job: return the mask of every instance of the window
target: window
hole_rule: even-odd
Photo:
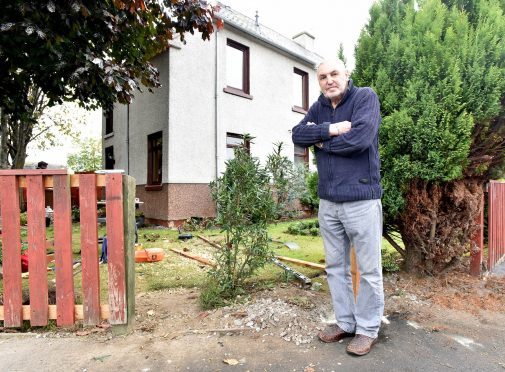
[[[293,82],[293,111],[305,114],[308,110],[308,73],[294,67]]]
[[[113,111],[111,110],[105,112],[105,135],[113,133]]]
[[[224,89],[225,92],[240,96],[245,98],[252,99],[250,95],[249,74],[249,48],[239,43],[229,39],[227,39],[226,56],[226,83],[227,85]]]
[[[294,164],[297,165],[302,164],[308,167],[309,161],[309,152],[308,148],[304,148],[296,145],[294,147]]]
[[[226,160],[230,160],[234,158],[234,149],[239,147],[243,145],[244,143],[243,135],[231,133],[227,133],[226,144]],[[248,140],[245,144],[248,153],[250,153],[250,143]]]
[[[162,185],[162,136],[163,132],[161,131],[148,135],[148,164],[147,185]]]
[[[114,155],[114,150],[113,146],[110,146],[105,148],[105,169],[114,169],[115,162]]]

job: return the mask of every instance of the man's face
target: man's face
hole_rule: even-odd
[[[321,64],[317,70],[317,74],[319,85],[324,96],[331,100],[335,100],[341,98],[347,88],[348,80],[348,74],[343,64],[336,61],[326,61]]]

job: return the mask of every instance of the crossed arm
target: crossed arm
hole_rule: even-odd
[[[352,125],[350,121],[345,121],[334,123],[327,123],[315,124],[317,118],[313,111],[314,105],[309,111],[306,116],[298,125],[294,127],[292,135],[294,144],[304,147],[309,147],[315,145],[324,151],[345,156],[368,149],[377,135],[380,122],[380,108],[377,96],[370,88],[362,91],[354,107],[351,117]]]

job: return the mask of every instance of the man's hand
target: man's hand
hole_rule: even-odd
[[[329,135],[332,136],[336,136],[341,135],[350,131],[351,127],[351,122],[347,121],[343,121],[336,123],[330,124],[329,129]]]

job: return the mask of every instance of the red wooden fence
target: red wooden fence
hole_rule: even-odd
[[[21,327],[23,320],[30,320],[31,326],[46,326],[49,319],[56,319],[57,326],[70,326],[80,319],[87,325],[99,324],[102,319],[108,319],[111,324],[127,324],[133,320],[134,303],[133,288],[133,267],[134,181],[131,177],[118,174],[97,175],[93,174],[71,175],[65,170],[1,170],[0,175],[0,212],[2,219],[3,287],[3,304],[0,308],[0,318],[6,327]],[[97,187],[106,187],[106,204],[108,247],[108,304],[100,304],[100,286],[98,254]],[[71,191],[73,187],[79,187],[83,305],[75,304],[72,240]],[[54,211],[54,239],[56,286],[56,305],[48,305],[48,289],[45,214],[45,189],[53,189]],[[29,272],[29,305],[22,305],[21,244],[19,194],[26,187]]]
[[[488,193],[489,204],[488,209],[488,270],[492,270],[496,263],[505,258],[505,182],[494,181],[490,181]]]

